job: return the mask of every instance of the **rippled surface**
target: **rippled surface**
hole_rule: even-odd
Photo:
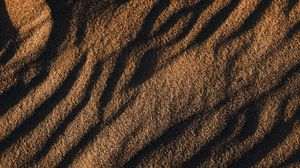
[[[300,4],[298,0],[150,0],[143,1],[136,0],[5,0],[0,2],[0,167],[169,167],[300,167]]]

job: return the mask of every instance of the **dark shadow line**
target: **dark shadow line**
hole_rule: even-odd
[[[298,22],[288,31],[287,36],[288,38],[292,38],[300,29],[300,21]]]
[[[117,59],[115,64],[114,67],[113,71],[109,77],[106,82],[106,85],[99,99],[100,104],[99,107],[99,119],[103,119],[103,110],[112,98],[113,91],[114,91],[117,84],[123,73],[126,66],[126,63],[130,54],[133,49],[132,43],[135,43],[135,41],[132,41],[120,54]]]
[[[259,121],[259,115],[261,111],[261,106],[262,106],[260,101],[251,101],[253,102],[249,102],[242,111],[243,115],[244,113],[246,118],[245,120],[245,124],[243,125],[241,130],[239,134],[236,138],[241,142],[248,138],[249,137],[254,134],[258,127]]]
[[[122,142],[123,142],[122,146],[121,146],[119,151],[113,156],[109,159],[111,163],[113,163],[114,166],[112,167],[122,167],[121,163],[125,157],[124,156],[125,151],[126,153],[127,148],[129,145],[130,140],[131,140],[137,136],[138,134],[139,132],[140,134],[141,127],[137,126],[139,127],[134,128],[133,132],[131,133],[127,136],[126,136]]]
[[[247,31],[248,31],[256,26],[259,20],[261,20],[262,17],[265,13],[267,9],[268,9],[272,2],[272,0],[260,0],[260,2],[256,7],[256,8],[249,16],[238,30],[232,36],[236,37],[239,36]]]
[[[49,67],[47,65],[49,61],[57,57],[58,49],[59,47],[66,38],[70,28],[72,15],[73,13],[71,4],[70,7],[67,2],[63,1],[46,0],[46,1],[48,5],[51,10],[51,17],[53,21],[53,27],[48,41],[43,53],[40,56],[37,61],[38,61],[42,63],[42,65],[46,65],[45,67]],[[72,4],[74,5],[78,0],[77,0]]]
[[[139,40],[143,41],[145,43],[151,36],[151,30],[152,30],[156,20],[159,16],[170,4],[170,0],[158,0],[160,1],[156,2],[149,12],[144,20],[144,22],[142,26],[138,36]]]
[[[56,168],[69,167],[73,162],[75,158],[81,150],[87,147],[87,145],[91,143],[93,139],[97,136],[98,132],[102,129],[102,125],[99,122],[95,124],[96,125],[90,127],[87,132],[80,140],[80,141],[67,152],[62,159],[58,164],[56,167]]]
[[[300,72],[300,63],[297,63],[296,65],[291,68],[283,75],[282,79],[278,82],[274,88],[275,89],[276,89],[283,86],[284,85],[288,82],[288,78],[289,79],[295,75],[296,74]]]
[[[117,116],[121,115],[126,109],[126,108],[130,106],[135,99],[136,97],[134,96],[129,100],[122,106],[120,108],[114,116],[110,118],[106,121],[100,121],[95,124],[88,129],[87,133],[84,134],[82,138],[80,138],[79,142],[75,145],[67,152],[63,158],[56,167],[59,168],[63,167],[67,167],[72,164],[72,163],[78,154],[90,144],[103,129],[103,128],[112,124],[118,118]]]
[[[226,123],[226,127],[217,135],[209,142],[205,145],[194,155],[188,160],[186,161],[181,165],[179,166],[182,168],[190,168],[199,167],[210,155],[215,146],[220,145],[220,143],[226,141],[234,131],[236,126],[238,122],[238,120],[237,116],[235,116]]]
[[[19,42],[16,41],[16,37],[17,36],[13,37],[14,39],[10,42],[12,43],[9,43],[8,48],[3,54],[1,58],[0,56],[0,65],[6,65],[13,57],[16,53],[19,48],[20,45]],[[2,48],[1,46],[0,50]]]
[[[290,167],[289,165],[294,164],[292,163],[300,161],[300,150],[298,150],[300,149],[296,150],[296,152],[295,152],[285,161],[277,166],[274,166],[277,168]]]
[[[93,74],[91,76],[88,82],[88,85],[85,89],[86,92],[81,100],[71,111],[63,120],[57,127],[47,140],[42,147],[28,163],[31,165],[34,163],[36,163],[46,156],[46,155],[50,150],[53,145],[58,141],[60,135],[62,135],[70,124],[88,103],[91,97],[92,90],[98,79],[99,78],[102,71],[102,63],[98,62],[95,66],[93,70]]]
[[[123,168],[128,168],[137,167],[138,164],[141,159],[147,156],[155,150],[165,144],[172,140],[177,136],[183,133],[183,129],[184,131],[190,124],[191,123],[197,120],[196,114],[192,115],[186,119],[183,120],[173,125],[163,132],[163,133],[153,140],[152,140],[147,144],[140,150],[135,153],[134,156],[132,156],[130,160],[123,165]]]
[[[95,14],[93,10],[91,10],[91,6],[92,6],[97,9],[98,9],[97,13],[100,12],[100,13],[109,8],[109,7],[113,7],[111,8],[116,9],[123,5],[124,5],[130,1],[131,0],[90,0],[92,1],[79,0],[80,5],[80,11],[76,19],[77,19],[76,27],[77,29],[75,34],[76,38],[74,43],[75,43],[76,46],[78,46],[83,42],[85,37],[88,24],[88,20],[87,18],[91,17],[90,13]]]
[[[44,77],[45,74],[41,72],[40,72],[27,84],[25,84],[23,80],[24,74],[28,71],[29,67],[29,65],[24,65],[18,73],[17,76],[17,84],[11,87],[6,91],[0,95],[0,102],[1,106],[0,111],[0,117],[7,113],[9,109],[15,105],[27,95],[30,91],[31,90],[39,85],[40,81],[42,81]]]
[[[185,27],[180,30],[179,34],[175,36],[175,38],[169,41],[163,46],[162,45],[159,49],[165,48],[170,46],[173,45],[181,40],[191,31],[193,27],[197,22],[200,16],[206,8],[214,2],[215,1],[207,0],[202,0],[191,7],[183,10],[190,10],[187,12],[192,13],[192,17],[191,18]],[[161,66],[157,67],[156,66],[156,71],[159,71],[169,65],[176,61],[182,53],[192,47],[192,46],[190,43],[186,48],[180,51],[170,58],[163,62]],[[179,14],[183,15],[184,12],[185,14],[185,11],[180,11],[181,13]],[[180,19],[178,18],[177,18],[178,20]]]
[[[270,132],[266,134],[262,140],[252,147],[252,149],[243,154],[242,155],[239,159],[231,163],[228,167],[244,167],[242,168],[250,167],[254,165],[260,161],[270,152],[282,142],[292,131],[293,125],[294,125],[294,121],[284,123],[284,113],[288,104],[288,99],[285,99],[280,106],[279,113],[278,118],[277,116],[277,121]]]
[[[158,29],[158,30],[153,33],[153,37],[161,36],[162,35],[166,33],[173,27],[174,27],[177,22],[182,18],[186,17],[191,13],[193,12],[189,8],[185,7],[187,8],[184,8],[176,12],[165,21]]]
[[[126,4],[127,3],[131,1],[129,0],[113,0],[112,3],[114,7],[119,7]]]
[[[15,54],[19,46],[19,44],[16,39],[18,34],[18,32],[16,28],[13,25],[12,21],[11,21],[7,11],[5,1],[3,0],[0,3],[0,38],[0,52],[8,42],[8,48],[5,52],[0,58],[0,65],[5,65]],[[10,44],[9,42],[10,40]]]
[[[227,20],[229,16],[238,5],[240,2],[240,0],[231,0],[228,5],[227,5],[214,15],[210,20],[196,36],[193,41],[191,45],[198,44],[200,45],[201,44],[205,41],[212,35],[216,32],[219,27]]]
[[[127,108],[132,105],[133,101],[136,100],[136,99],[138,95],[136,94],[135,94],[127,101],[129,102],[127,102],[122,106],[120,108],[117,112],[112,115],[112,117],[110,117],[106,122],[105,120],[105,125],[110,125],[118,119],[123,113],[126,109]]]
[[[179,31],[179,33],[174,39],[167,43],[167,46],[173,45],[175,43],[179,41],[185,37],[191,30],[196,23],[201,14],[207,7],[213,3],[213,1],[209,0],[202,0],[190,7],[186,7],[182,9],[175,13],[167,19],[167,21],[160,26],[157,31],[153,33],[153,37],[161,36],[162,35],[168,31],[182,18],[189,15],[189,14],[193,14],[191,18],[183,29]]]
[[[288,165],[289,165],[295,162],[300,161],[300,149],[298,149],[290,156],[289,156],[287,160],[286,160],[282,163],[277,166],[275,166],[276,168],[289,167]],[[299,122],[300,118],[300,107],[298,107],[294,115],[293,119],[294,121],[298,120]]]
[[[294,7],[296,6],[299,1],[300,0],[288,0],[288,3],[284,12],[285,12],[286,15],[290,15],[289,14]]]
[[[238,50],[238,51],[234,53],[232,57],[231,56],[227,62],[226,61],[226,66],[224,74],[225,82],[225,95],[228,96],[229,96],[229,91],[232,84],[232,72],[236,64],[236,63],[241,56],[241,54],[247,50],[252,45],[249,43],[245,44]],[[214,52],[215,59],[218,52],[216,49]]]
[[[235,112],[233,117],[228,121],[227,120],[227,125],[220,134],[219,134],[211,141],[206,145],[198,152],[191,158],[189,160],[185,161],[181,167],[197,167],[200,165],[208,158],[209,154],[214,147],[215,146],[219,143],[230,137],[234,131],[234,129],[238,121],[238,117],[242,115],[243,114],[249,112],[246,110],[252,110],[250,109],[254,106],[258,106],[258,104],[260,104],[261,99],[257,99],[257,100],[250,101],[240,108]],[[246,130],[245,133],[252,133],[252,127],[254,126],[251,126],[250,130]],[[240,140],[241,136],[242,138],[241,134],[237,136]],[[253,125],[257,125],[257,120],[256,123]],[[245,134],[246,137],[249,134]],[[244,135],[243,132],[242,130],[242,135]],[[224,144],[225,148],[226,144]]]
[[[136,87],[141,84],[152,76],[155,72],[155,68],[158,62],[159,57],[156,49],[151,49],[147,51],[146,52],[142,57],[138,64],[136,69],[133,75],[129,81],[128,84],[127,88],[131,88]]]
[[[283,164],[279,167],[277,168],[288,167],[289,167],[289,165],[294,163],[295,162],[299,162],[300,160],[300,150],[299,150],[294,154]]]
[[[218,49],[225,43],[227,43],[241,35],[253,28],[254,28],[265,13],[269,6],[271,5],[272,1],[273,0],[260,0],[259,4],[257,5],[255,9],[242,24],[238,29],[234,31],[227,37],[221,40],[220,41],[220,42],[216,44],[216,50],[220,50]]]
[[[21,80],[24,73],[24,69],[26,69],[27,68],[23,68],[20,72],[21,75],[18,75],[17,84],[11,87],[3,93],[0,96],[0,102],[1,106],[0,111],[0,116],[3,116],[8,110],[25,96],[26,91],[28,91],[28,89],[25,85],[23,81]]]
[[[78,17],[77,19],[77,23],[76,25],[77,29],[75,35],[76,33],[75,37],[76,36],[75,42],[74,42],[76,46],[79,46],[83,41],[86,34],[87,24],[88,26],[88,20],[86,19],[88,16],[88,8],[86,4],[87,3],[81,3],[84,1],[80,1],[80,6],[83,8],[81,8],[79,13],[77,17]]]
[[[42,122],[52,110],[62,99],[66,97],[69,92],[77,79],[78,76],[85,63],[87,58],[85,54],[81,59],[77,65],[73,68],[67,77],[59,87],[59,88],[55,90],[54,94],[52,95],[35,110],[32,114],[32,115],[27,118],[16,128],[10,133],[2,140],[0,142],[0,154],[1,154],[8,148],[12,145],[20,138],[24,136],[36,128],[40,122]]]

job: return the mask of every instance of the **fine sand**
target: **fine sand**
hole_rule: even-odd
[[[250,167],[300,167],[300,0],[0,0],[0,168],[17,168],[38,167],[42,168],[63,167],[87,168],[182,167],[206,167],[210,168],[227,167],[239,168]]]

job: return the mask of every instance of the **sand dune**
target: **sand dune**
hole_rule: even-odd
[[[0,0],[0,167],[6,168],[43,167],[184,167],[300,167],[300,2],[295,0],[137,0]]]

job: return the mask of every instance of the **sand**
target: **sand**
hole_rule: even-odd
[[[236,168],[251,167],[300,167],[300,2],[295,0],[124,0],[0,0],[0,168],[39,167],[43,168],[60,167],[104,168],[129,167],[232,167]]]

